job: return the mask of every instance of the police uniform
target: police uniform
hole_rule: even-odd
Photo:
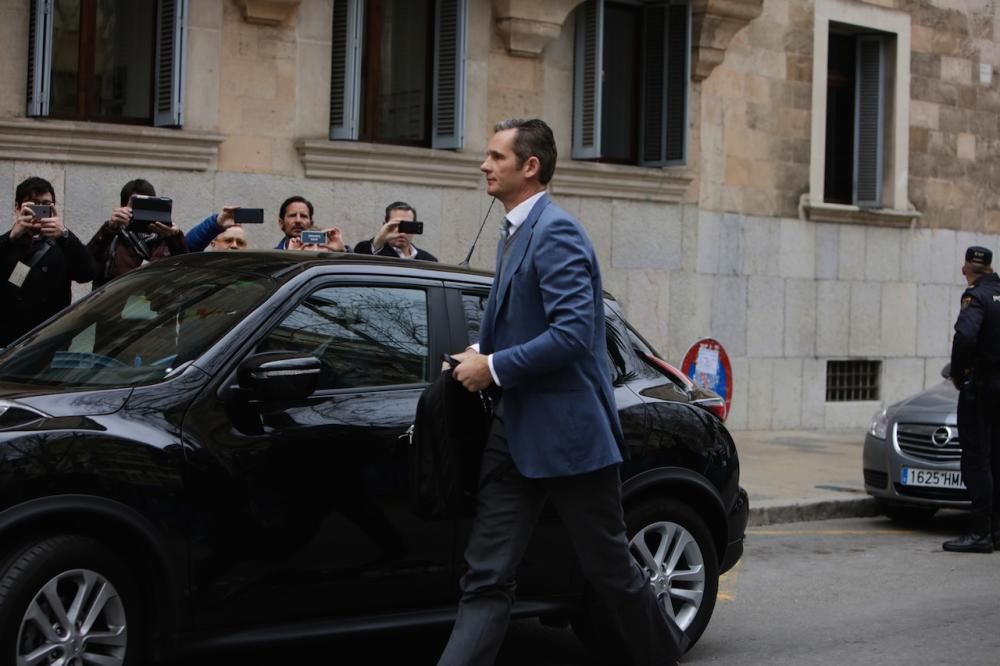
[[[951,377],[959,388],[958,425],[962,445],[961,472],[971,500],[972,519],[971,533],[944,544],[944,549],[956,552],[989,552],[1000,547],[1000,293],[1000,276],[991,271],[978,276],[961,296],[961,308],[955,327],[951,357]],[[965,272],[978,266],[989,267],[992,260],[992,251],[974,245],[966,251]]]

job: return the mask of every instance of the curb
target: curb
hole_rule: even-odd
[[[873,516],[881,514],[874,499],[869,497],[858,498],[821,500],[794,500],[771,504],[767,503],[750,509],[748,527],[753,527],[787,523],[844,518]]]

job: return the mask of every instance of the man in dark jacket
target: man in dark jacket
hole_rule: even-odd
[[[83,283],[93,280],[94,270],[90,257],[81,241],[65,227],[57,211],[53,186],[43,178],[31,177],[18,185],[15,193],[14,222],[11,230],[0,236],[0,272],[5,278],[0,289],[0,346],[6,346],[26,332],[71,303],[71,281]]]
[[[132,195],[157,196],[152,184],[140,178],[124,184],[120,194],[120,207],[113,210],[111,216],[91,239],[86,246],[93,259],[96,271],[92,287],[97,288],[110,280],[138,267],[148,261],[154,261],[170,256],[187,253],[184,235],[178,227],[157,222],[150,225],[148,232],[133,232],[127,228],[132,218]]]
[[[376,235],[370,240],[359,242],[354,249],[355,253],[375,255],[407,259],[413,259],[429,261],[438,261],[433,255],[413,245],[413,234],[399,232],[399,221],[416,221],[416,210],[406,202],[398,201],[392,203],[386,208],[385,221]]]
[[[969,284],[961,299],[961,309],[955,325],[950,370],[952,380],[959,390],[958,425],[962,445],[961,472],[971,500],[972,525],[969,533],[943,544],[945,551],[988,553],[1000,548],[1000,409],[1000,279],[991,267],[992,252],[985,247],[973,246],[967,249],[962,272]]]

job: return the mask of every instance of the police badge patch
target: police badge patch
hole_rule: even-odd
[[[971,296],[966,296],[962,298],[961,303],[961,309],[963,310],[967,308],[971,303],[973,299],[972,298]]]

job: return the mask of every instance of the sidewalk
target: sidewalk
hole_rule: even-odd
[[[878,513],[873,500],[864,492],[862,472],[862,453],[865,431],[857,429],[848,431],[731,431],[737,447],[741,466],[740,481],[749,494],[751,526],[824,519],[874,515]]]

